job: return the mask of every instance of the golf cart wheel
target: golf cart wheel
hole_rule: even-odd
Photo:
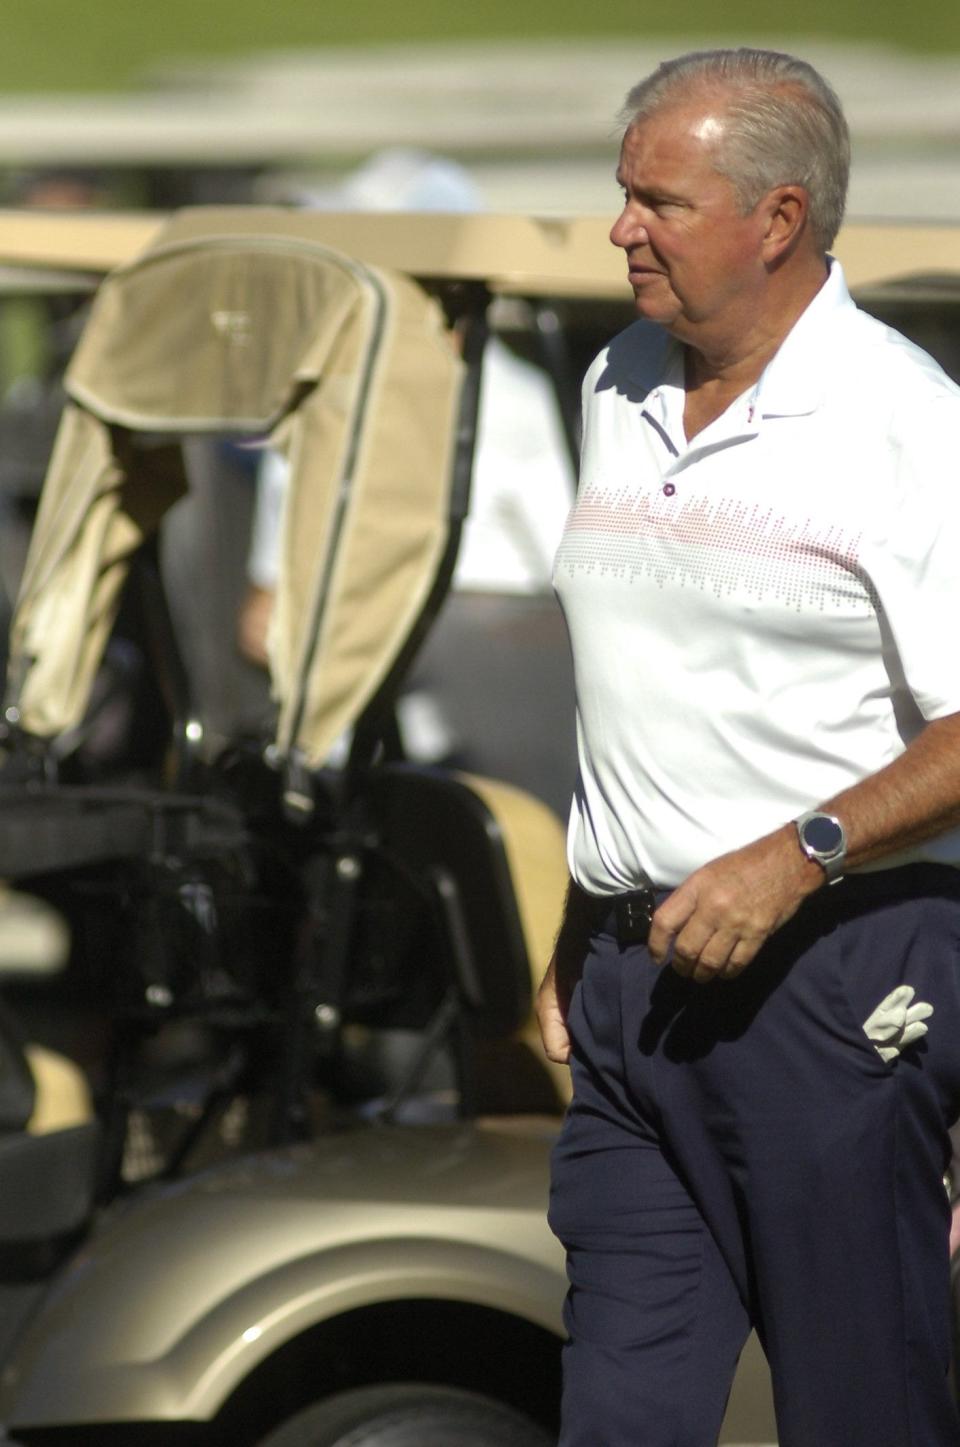
[[[263,1439],[258,1447],[550,1447],[551,1439],[537,1425],[507,1407],[479,1395],[431,1386],[398,1384],[359,1389],[335,1395],[300,1412]]]

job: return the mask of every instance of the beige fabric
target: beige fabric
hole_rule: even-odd
[[[447,543],[451,460],[462,367],[437,304],[403,275],[365,268],[308,240],[297,217],[274,211],[269,229],[252,234],[242,214],[214,210],[175,217],[143,258],[106,279],[65,380],[70,398],[48,474],[13,627],[8,698],[31,733],[56,736],[80,722],[110,628],[130,556],[186,485],[181,464],[170,447],[155,447],[156,435],[227,431],[267,440],[290,457],[292,468],[271,661],[272,686],[279,705],[278,746],[315,766],[374,694],[419,615]],[[144,448],[130,430],[152,434]]]
[[[112,447],[110,433],[95,417],[68,402],[62,420],[40,502],[10,636],[7,709],[15,709],[23,728],[43,738],[57,735],[76,725],[83,717],[95,673],[107,641],[130,558],[185,486],[181,472],[148,466],[158,460],[146,454],[141,477],[128,476],[129,449]]]
[[[29,1134],[40,1135],[85,1124],[94,1118],[93,1105],[86,1079],[81,1069],[66,1057],[40,1046],[31,1044],[25,1047],[25,1052],[36,1087],[36,1099],[34,1109],[26,1127]]]
[[[554,813],[538,799],[511,785],[464,773],[460,776],[481,799],[496,818],[503,841],[519,910],[531,973],[531,985],[535,994],[550,960],[563,910],[568,878],[564,828]],[[569,1067],[554,1064],[545,1057],[535,1017],[530,1016],[519,1035],[550,1076],[561,1101],[569,1101],[571,1094]]]

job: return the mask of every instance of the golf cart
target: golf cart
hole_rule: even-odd
[[[526,1044],[532,977],[562,886],[561,830],[548,809],[505,788],[400,761],[391,706],[398,681],[446,590],[467,499],[484,307],[470,287],[428,292],[405,276],[365,267],[305,236],[296,217],[176,216],[148,253],[104,283],[66,378],[68,399],[41,499],[11,636],[3,789],[3,877],[62,911],[74,941],[67,973],[98,1001],[97,1114],[42,1133],[11,1121],[3,1244],[11,1288],[4,1416],[20,1441],[194,1440],[215,1442],[332,1441],[383,1416],[464,1441],[544,1442],[556,1395],[558,1259],[542,1227],[543,1158],[558,1092]],[[268,676],[225,685],[231,653],[211,675],[195,637],[219,619],[204,571],[164,557],[163,516],[214,473],[224,513],[250,505],[241,472],[268,448],[290,459],[282,554]],[[106,724],[130,745],[103,751]]]
[[[447,589],[468,492],[479,360],[490,299],[509,299],[539,320],[561,389],[623,316],[622,280],[598,222],[538,223],[483,217],[338,217],[221,208],[60,228],[65,218],[0,220],[0,259],[97,270],[111,265],[65,379],[68,400],[43,491],[11,636],[0,830],[0,874],[68,920],[73,945],[62,983],[94,1101],[74,1072],[70,1102],[35,1119],[45,1092],[11,1026],[3,1038],[23,1099],[7,1121],[0,1254],[0,1422],[22,1444],[199,1444],[205,1447],[542,1447],[555,1436],[564,1278],[561,1254],[545,1228],[547,1158],[563,1101],[563,1077],[549,1073],[532,1046],[530,988],[548,953],[564,880],[562,828],[546,808],[511,787],[402,760],[393,702]],[[249,462],[271,449],[290,461],[283,547],[267,677],[239,669],[225,635],[208,559],[250,512]],[[764,1365],[752,1342],[740,1370],[721,1441],[759,1446],[775,1440]],[[174,510],[208,500],[180,537],[200,544],[192,566],[167,546]],[[43,1026],[42,991],[11,982],[6,994],[23,1020]]]

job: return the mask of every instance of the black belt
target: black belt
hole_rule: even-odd
[[[592,926],[595,930],[613,935],[621,945],[647,943],[652,918],[658,902],[656,893],[652,887],[645,887],[637,890],[601,897],[580,893],[590,915]]]
[[[906,865],[887,870],[847,875],[834,886],[817,892],[804,903],[803,913],[812,918],[824,918],[826,927],[832,925],[838,917],[853,916],[873,908],[879,903],[911,898],[947,898],[960,900],[960,867],[923,862]],[[612,935],[621,945],[646,944],[653,915],[659,903],[670,891],[649,886],[632,891],[604,896],[591,895],[574,885],[580,904],[580,917],[592,931]]]

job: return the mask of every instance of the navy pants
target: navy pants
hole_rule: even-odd
[[[960,1430],[947,1379],[951,1338],[948,1277],[947,1131],[960,1110],[960,885],[952,870],[913,866],[843,881],[811,898],[735,981],[696,985],[653,963],[643,946],[620,946],[608,933],[594,935],[569,1010],[574,1096],[554,1152],[550,1221],[568,1256],[562,1447],[714,1447],[735,1368],[751,1324],[756,1327],[770,1363],[781,1447],[957,1447]],[[910,983],[935,1008],[927,1036],[887,1065],[866,1038],[861,1023],[898,983]]]

